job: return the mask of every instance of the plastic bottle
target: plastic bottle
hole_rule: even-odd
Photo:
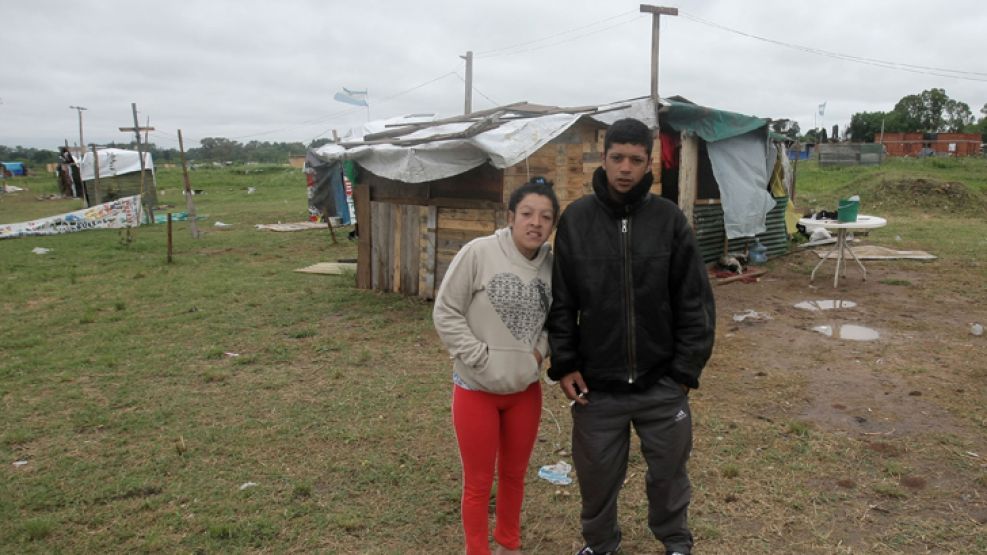
[[[755,244],[749,248],[749,262],[754,265],[760,265],[766,263],[768,258],[767,255],[767,248],[755,237]]]

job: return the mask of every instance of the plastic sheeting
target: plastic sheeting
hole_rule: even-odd
[[[140,160],[136,151],[111,148],[97,150],[99,166],[99,173],[101,178],[136,172],[140,172]],[[95,180],[93,152],[89,151],[85,155],[82,161],[81,174],[84,181]],[[143,153],[145,168],[153,171],[153,161],[150,152]]]
[[[766,127],[768,120],[761,118],[715,109],[686,102],[675,101],[669,100],[663,112],[663,122],[677,131],[691,131],[708,143],[712,143],[745,134],[758,129]]]
[[[597,114],[554,114],[506,121],[497,128],[462,139],[434,140],[406,146],[387,144],[358,145],[348,148],[338,144],[329,144],[310,152],[309,164],[314,166],[312,156],[326,164],[350,159],[378,176],[407,183],[420,183],[455,176],[488,162],[496,168],[504,169],[522,161],[585,116],[608,126],[620,118],[634,117],[656,130],[655,107],[650,98],[646,97],[599,106]],[[752,236],[766,230],[766,216],[776,203],[766,189],[770,171],[765,130],[768,120],[682,102],[663,99],[663,121],[676,131],[691,131],[707,142],[715,177],[720,186],[727,239]],[[475,121],[434,126],[405,135],[400,139],[423,139],[466,131]]]
[[[503,169],[522,161],[574,124],[582,116],[570,114],[555,114],[546,116],[513,120],[505,122],[497,128],[463,139],[437,140],[406,146],[387,144],[362,145],[346,148],[337,144],[327,144],[315,151],[315,156],[326,162],[346,159],[354,161],[378,176],[408,183],[419,183],[451,177],[463,173],[488,161],[496,168]],[[464,122],[435,126],[402,136],[401,140],[427,139],[431,137],[463,132],[475,122]]]
[[[775,201],[767,190],[768,181],[766,136],[763,129],[719,141],[708,142],[707,146],[714,175],[719,185],[724,216],[724,226],[728,239],[753,236],[766,230],[766,216],[775,206]]]

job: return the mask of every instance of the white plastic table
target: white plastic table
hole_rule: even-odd
[[[850,257],[857,263],[863,274],[863,280],[866,280],[867,274],[866,269],[854,252],[852,246],[846,242],[847,231],[876,229],[885,226],[887,222],[884,218],[866,215],[858,215],[856,222],[840,222],[834,219],[821,219],[801,218],[798,223],[809,229],[819,227],[837,231],[837,243],[833,250],[826,253],[812,271],[810,282],[813,281],[817,271],[833,252],[837,252],[836,261],[836,268],[834,276],[834,289],[838,286],[841,264],[843,268],[843,275],[846,276],[846,266],[845,253],[849,253]]]

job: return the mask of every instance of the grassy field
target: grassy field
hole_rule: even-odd
[[[192,176],[204,236],[193,241],[184,222],[174,224],[174,262],[167,264],[165,225],[143,226],[129,245],[113,229],[0,242],[0,552],[23,553],[402,553],[459,551],[459,461],[450,422],[450,364],[431,327],[431,305],[418,300],[354,289],[354,275],[328,276],[293,272],[309,264],[356,257],[355,245],[342,232],[334,245],[326,230],[280,233],[255,230],[253,224],[300,221],[306,217],[305,179],[299,170],[264,166],[195,171]],[[803,472],[826,474],[854,462],[860,472],[886,476],[902,471],[874,461],[843,437],[814,430],[798,421],[736,425],[749,400],[738,384],[726,381],[696,398],[697,443],[691,471],[696,480],[695,527],[700,553],[859,553],[926,553],[934,543],[946,553],[979,553],[987,550],[984,526],[965,522],[954,535],[935,516],[899,524],[877,523],[860,537],[845,537],[826,526],[844,508],[840,491],[792,477]],[[896,216],[882,234],[905,248],[934,248],[953,277],[942,288],[984,300],[987,166],[984,160],[897,160],[882,167],[822,171],[813,163],[799,163],[798,206],[832,208],[839,197],[859,192],[865,208]],[[566,554],[578,546],[578,491],[538,480],[531,470],[524,519],[526,553]],[[21,221],[78,209],[78,201],[37,199],[56,190],[53,176],[8,181],[31,190],[0,197],[0,223]],[[567,459],[569,416],[555,388],[545,386],[546,409],[532,467]],[[630,550],[645,545],[642,460],[634,454],[623,504]],[[159,170],[160,201],[184,210],[178,170]],[[974,486],[971,495],[987,496],[987,470],[955,465]],[[738,515],[728,496],[754,500],[755,511]],[[928,180],[941,190],[932,197],[916,180]],[[736,477],[760,475],[759,489]],[[772,382],[783,393],[800,384]],[[212,227],[216,220],[234,225],[227,231]],[[34,246],[52,250],[34,255]],[[987,426],[981,411],[979,433]]]

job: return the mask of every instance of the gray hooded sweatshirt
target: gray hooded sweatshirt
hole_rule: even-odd
[[[522,391],[539,379],[539,368],[533,352],[536,347],[545,359],[548,354],[547,336],[544,325],[552,299],[551,285],[552,257],[549,246],[543,245],[533,260],[529,260],[518,251],[509,228],[502,228],[491,235],[472,240],[457,253],[447,270],[434,303],[433,316],[435,328],[454,360],[454,371],[469,388],[499,394],[508,394]]]

